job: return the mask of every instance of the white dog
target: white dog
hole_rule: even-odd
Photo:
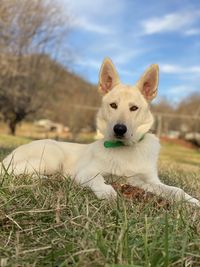
[[[15,175],[37,173],[43,175],[50,175],[58,172],[70,177],[83,186],[91,188],[98,198],[107,198],[116,196],[116,192],[111,185],[105,183],[104,177],[112,175],[124,177],[127,183],[141,188],[167,198],[172,198],[176,200],[185,200],[196,205],[200,205],[199,201],[189,195],[179,188],[163,184],[158,177],[157,170],[157,161],[160,147],[158,138],[148,132],[152,125],[154,120],[149,108],[149,103],[157,94],[159,68],[156,64],[149,67],[134,87],[122,84],[113,64],[110,59],[106,58],[102,65],[99,76],[99,89],[104,95],[101,107],[97,116],[97,126],[104,138],[88,145],[62,142],[58,142],[53,140],[43,140],[35,141],[21,146],[16,149],[3,160],[1,169],[5,172],[12,173]]]

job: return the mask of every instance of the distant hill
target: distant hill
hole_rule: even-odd
[[[83,127],[94,126],[95,118],[95,113],[94,111],[75,108],[74,105],[87,105],[98,106],[100,102],[100,96],[97,90],[97,87],[93,85],[77,75],[69,71],[60,64],[56,62],[49,58],[49,56],[44,55],[39,65],[39,70],[37,70],[41,72],[41,78],[43,86],[42,93],[44,98],[44,102],[41,108],[35,116],[31,116],[32,119],[47,118],[64,124],[69,126],[75,130],[79,130]],[[36,95],[36,101],[40,101],[39,100]]]

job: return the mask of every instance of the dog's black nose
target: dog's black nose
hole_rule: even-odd
[[[116,135],[116,136],[121,137],[127,132],[127,127],[123,124],[116,124],[113,129]]]

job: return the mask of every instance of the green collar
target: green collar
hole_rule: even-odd
[[[126,145],[121,141],[117,140],[118,141],[105,141],[104,143],[104,147],[107,148],[112,148],[124,146]],[[143,140],[145,136],[145,134],[141,136],[141,138],[137,141],[139,142]]]
[[[104,143],[104,147],[107,148],[113,148],[117,147],[124,146],[124,143],[120,141],[105,141]]]

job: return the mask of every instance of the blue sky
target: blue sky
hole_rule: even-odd
[[[67,46],[70,50],[73,59],[70,65],[71,69],[88,80],[93,83],[97,83],[98,79],[98,72],[102,61],[105,56],[109,56],[113,61],[120,75],[122,82],[129,84],[134,84],[146,68],[153,63],[158,63],[160,67],[160,74],[159,97],[167,97],[170,101],[177,102],[192,92],[200,92],[200,0],[154,0],[150,1],[144,0],[63,0],[57,0],[62,6],[64,12],[70,14],[71,25],[72,29],[66,40]]]

